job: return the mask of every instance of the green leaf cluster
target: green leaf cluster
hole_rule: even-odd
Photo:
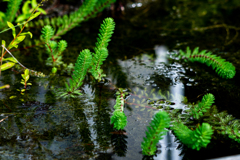
[[[211,137],[213,133],[213,130],[209,123],[202,123],[202,126],[200,126],[195,130],[193,131],[191,130],[186,126],[182,123],[178,122],[174,122],[172,127],[170,128],[172,129],[179,140],[190,148],[198,150],[200,150],[201,147],[206,147],[210,142]]]
[[[103,61],[105,61],[108,55],[108,52],[107,47],[110,40],[111,42],[111,39],[110,39],[113,33],[115,26],[115,24],[112,18],[106,18],[101,25],[100,28],[96,44],[96,46],[94,49],[95,53],[93,56],[93,63],[92,61],[93,66],[90,72],[93,76],[93,77],[99,81],[101,81],[102,78],[105,77],[105,74],[101,73],[104,72],[100,68],[103,63]]]
[[[202,101],[195,105],[192,105],[190,109],[192,111],[188,111],[190,115],[191,117],[192,115],[195,119],[199,119],[202,115],[203,117],[203,113],[207,112],[207,110],[211,107],[214,102],[215,98],[214,95],[213,95],[211,93],[204,95],[204,97],[202,99]]]
[[[113,124],[113,127],[118,130],[123,130],[124,128],[127,124],[127,118],[124,112],[124,102],[125,94],[126,94],[121,87],[120,89],[119,87],[119,91],[115,94],[117,94],[116,103],[114,107],[114,109],[115,109],[111,118],[111,122],[109,123]]]
[[[72,79],[70,79],[69,84],[68,86],[68,83],[65,83],[66,87],[66,91],[68,91],[60,95],[60,97],[66,97],[70,96],[71,97],[76,97],[73,95],[81,95],[80,90],[77,89],[83,84],[83,81],[87,73],[87,71],[91,64],[92,60],[92,58],[90,50],[86,49],[82,51],[81,51],[79,55],[75,64],[74,69],[72,76]]]
[[[80,53],[78,57],[77,61],[75,64],[74,71],[72,76],[72,80],[69,81],[69,86],[66,82],[66,85],[67,93],[63,93],[59,96],[62,97],[74,97],[74,94],[80,95],[80,90],[77,89],[83,84],[83,81],[88,71],[89,72],[90,72],[95,79],[99,81],[105,76],[102,72],[103,72],[101,68],[100,68],[103,63],[103,61],[107,58],[108,54],[107,46],[114,29],[115,25],[115,24],[112,18],[106,18],[101,25],[101,27],[99,37],[97,40],[96,46],[94,49],[96,53],[95,54],[90,52],[90,50],[86,49],[81,52]],[[48,32],[49,27],[43,27],[45,28],[43,31],[43,36],[42,36],[45,41],[52,37],[53,33],[50,29]],[[52,44],[49,43],[50,48]]]
[[[63,17],[47,18],[43,19],[45,20],[41,20],[41,19],[35,22],[31,22],[30,21],[29,26],[35,26],[33,25],[40,26],[50,25],[53,26],[56,30],[56,32],[52,39],[56,39],[63,35],[70,30],[77,26],[82,22],[87,20],[90,18],[94,17],[105,8],[109,6],[110,4],[115,2],[117,0],[85,0],[81,6],[77,11],[73,12],[68,16],[69,15],[64,15]]]
[[[38,4],[36,0],[32,0],[30,1],[26,1],[23,5],[22,10],[22,14],[21,14],[17,17],[16,22],[21,22],[28,19],[31,15],[34,9],[37,8],[37,12],[38,10],[40,14],[41,13],[46,14],[45,10],[39,7],[38,8]],[[31,4],[31,8],[30,9],[29,4]]]
[[[219,76],[223,78],[230,79],[234,77],[236,72],[235,69],[235,67],[231,64],[233,63],[228,62],[224,59],[218,56],[212,54],[212,52],[208,52],[205,50],[199,52],[199,48],[197,47],[195,48],[193,52],[192,53],[189,47],[187,47],[186,52],[185,52],[181,50],[178,52],[180,53],[179,58],[185,57],[188,60],[192,62],[198,61],[196,62],[204,63],[208,66],[211,66]]]
[[[0,12],[0,29],[4,28],[5,27],[6,27],[7,20],[9,22],[13,22],[13,21],[18,10],[22,1],[23,0],[10,0],[8,3],[7,9],[6,13]]]
[[[142,143],[141,142],[142,154],[145,155],[149,155],[147,156],[154,155],[157,148],[156,147],[156,146],[160,139],[161,140],[163,135],[166,135],[167,131],[165,128],[168,128],[170,124],[170,118],[166,111],[158,111],[160,112],[156,113],[153,119],[150,123],[148,127],[147,126],[146,137],[144,137]]]
[[[29,70],[27,69],[25,69],[24,74],[21,74],[22,78],[21,80],[21,84],[23,84],[26,90],[27,85],[33,85],[30,83],[28,83],[29,77],[30,79]]]
[[[240,143],[240,120],[238,119],[237,119],[231,115],[229,115],[226,111],[220,112],[219,113],[216,107],[217,106],[213,106],[209,112],[204,119],[204,121],[208,121],[215,129],[216,130],[217,130],[219,134],[221,134],[225,135],[234,140]]]
[[[54,34],[54,30],[53,29],[50,25],[46,25],[42,30],[42,34],[41,36],[45,43],[46,49],[49,56],[46,62],[46,65],[53,66],[53,67],[57,66],[57,67],[63,64],[62,59],[62,52],[66,49],[67,45],[67,42],[65,40],[61,40],[57,43],[56,41],[51,40]]]

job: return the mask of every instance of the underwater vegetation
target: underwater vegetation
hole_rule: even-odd
[[[16,99],[19,95],[23,96],[19,99],[24,103],[27,99],[23,98],[26,94],[30,87],[36,85],[29,82],[30,76],[34,76],[49,78],[58,78],[57,73],[62,70],[66,69],[71,77],[63,80],[65,87],[61,86],[57,89],[53,87],[49,89],[58,99],[69,100],[78,100],[79,97],[84,95],[83,88],[84,81],[94,81],[98,84],[103,84],[108,82],[107,76],[101,67],[109,55],[108,46],[114,33],[115,23],[113,18],[105,18],[100,26],[98,37],[94,47],[81,50],[75,58],[75,64],[66,65],[64,61],[63,56],[67,51],[70,46],[67,41],[60,38],[73,28],[80,25],[80,23],[94,17],[105,8],[116,0],[85,0],[79,9],[68,15],[54,18],[36,19],[44,10],[39,8],[44,2],[44,0],[38,4],[33,0],[32,5],[33,10],[26,7],[31,2],[26,2],[23,7],[25,8],[22,15],[15,17],[22,0],[9,0],[8,7],[6,13],[0,12],[0,25],[1,33],[11,30],[13,38],[8,45],[4,39],[1,43],[2,48],[1,63],[1,67],[2,75],[7,70],[17,66],[24,70],[20,84],[22,84],[21,88],[17,90],[21,94],[12,95],[9,99]],[[176,109],[170,108],[171,102],[164,100],[154,100],[148,99],[148,101],[156,101],[148,104],[152,107],[142,105],[146,101],[141,97],[141,101],[132,102],[144,108],[153,108],[158,111],[153,117],[146,131],[146,137],[143,138],[141,145],[143,155],[150,156],[154,155],[157,149],[156,145],[170,129],[181,143],[192,149],[199,150],[203,147],[207,147],[213,137],[219,134],[227,136],[240,144],[240,121],[225,112],[219,112],[214,104],[215,98],[213,94],[208,93],[203,96],[202,101],[195,104],[187,104],[185,110]],[[32,70],[26,67],[16,58],[11,53],[13,48],[18,48],[19,44],[29,37],[33,36],[30,31],[23,32],[27,27],[38,26],[42,27],[40,39],[45,46],[47,57],[45,65],[51,67],[50,75],[46,75],[38,71]],[[128,120],[124,111],[126,106],[126,97],[132,93],[122,88],[115,87],[115,103],[111,117],[108,121],[116,131],[110,133],[113,133],[112,139],[115,149],[123,147],[121,152],[117,152],[120,156],[124,156],[124,152],[128,149],[120,143],[126,143],[125,127],[128,125]],[[199,51],[198,47],[192,51],[187,47],[186,52],[179,50],[178,54],[174,56],[187,61],[203,63],[210,67],[222,78],[231,79],[235,76],[236,72],[235,66],[230,62],[205,50]],[[90,153],[93,149],[91,137],[86,140],[86,145],[90,146],[86,152]],[[79,127],[79,133],[83,133],[83,130],[87,130],[87,135],[90,136],[90,131],[85,124],[81,124],[84,126]],[[83,123],[88,123],[86,119],[82,114],[78,117],[77,112],[74,118],[83,117]],[[18,22],[22,21],[21,24],[13,25],[14,18]],[[154,91],[149,94],[155,98]],[[6,58],[4,56],[8,53],[11,57]],[[0,89],[7,88],[5,84]],[[158,93],[162,94],[160,90]]]

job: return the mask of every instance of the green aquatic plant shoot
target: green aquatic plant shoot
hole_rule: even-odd
[[[106,76],[106,75],[102,73],[103,71],[100,67],[106,59],[108,55],[108,49],[107,51],[108,42],[109,42],[112,40],[110,39],[113,33],[115,26],[115,24],[112,18],[106,18],[101,25],[100,28],[99,32],[101,32],[97,35],[100,36],[97,38],[96,47],[94,48],[95,54],[93,54],[93,59],[92,63],[93,67],[91,68],[90,72],[93,76],[93,77],[99,81],[101,81],[102,78]]]
[[[76,63],[75,64],[74,71],[72,77],[72,78],[69,82],[69,86],[67,82],[66,85],[66,92],[60,94],[60,97],[74,97],[74,95],[81,95],[79,88],[83,83],[83,81],[88,71],[89,72],[93,75],[93,77],[99,81],[106,75],[102,73],[102,69],[100,68],[103,63],[103,61],[107,58],[108,54],[107,46],[114,29],[115,24],[112,18],[106,18],[101,25],[100,30],[99,38],[97,40],[96,46],[94,49],[96,53],[95,54],[90,52],[90,50],[86,49],[80,52]],[[46,31],[47,27],[44,31],[43,38],[45,39],[49,39],[51,38],[53,33],[52,30]]]
[[[81,95],[80,90],[78,89],[83,83],[83,81],[87,73],[87,71],[91,64],[92,60],[91,52],[87,49],[86,49],[82,51],[81,51],[75,64],[74,69],[72,76],[72,80],[71,78],[68,85],[68,83],[64,83],[66,84],[66,92],[63,93],[59,96],[62,97],[69,97],[69,96],[74,98],[76,94],[77,95]]]
[[[52,73],[56,73],[57,69],[62,63],[63,65],[62,56],[62,52],[66,49],[67,45],[67,42],[65,40],[61,40],[57,43],[56,41],[51,40],[54,34],[54,30],[53,29],[50,25],[46,25],[46,26],[42,28],[42,34],[41,36],[43,40],[45,43],[46,48],[47,52],[49,55],[48,59],[46,61],[46,65],[51,66],[53,67],[52,72]]]
[[[174,132],[178,139],[184,144],[193,149],[200,150],[200,148],[205,147],[210,143],[210,140],[213,133],[213,130],[211,126],[207,123],[202,123],[202,126],[200,126],[195,130],[193,131],[191,130],[181,122],[173,122],[173,126],[171,128]]]
[[[214,102],[215,98],[214,95],[213,95],[209,93],[209,94],[204,95],[204,98],[203,96],[202,101],[197,104],[192,106],[190,109],[191,111],[188,113],[194,118],[199,119],[202,115],[203,117],[203,113],[207,112],[207,110],[211,107]]]
[[[160,112],[157,112],[147,128],[146,135],[146,137],[144,137],[142,143],[141,142],[142,153],[143,155],[147,155],[149,156],[154,155],[157,149],[157,147],[156,146],[159,141],[160,140],[164,138],[162,136],[166,135],[167,131],[166,128],[168,128],[170,124],[170,118],[167,112],[163,111],[158,111]]]
[[[212,52],[208,52],[205,50],[199,52],[199,48],[197,47],[195,48],[193,52],[192,53],[189,47],[187,47],[186,52],[185,52],[181,50],[179,51],[180,55],[177,57],[181,58],[185,57],[188,60],[192,62],[196,62],[195,61],[206,64],[207,66],[211,66],[216,72],[219,76],[223,78],[230,79],[234,77],[236,72],[235,69],[235,67],[231,64],[233,63],[228,62],[224,59],[218,56],[212,54]]]
[[[126,95],[126,94],[123,90],[122,88],[119,88],[116,94],[117,95],[116,102],[115,107],[114,105],[114,110],[113,114],[111,118],[111,122],[109,123],[113,124],[113,128],[117,129],[118,130],[123,130],[127,124],[127,118],[124,112],[124,99]]]

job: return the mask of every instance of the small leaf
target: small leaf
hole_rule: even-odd
[[[9,58],[3,58],[2,61],[10,61],[16,63],[19,63],[16,61],[17,60],[12,57],[7,57]]]
[[[18,96],[10,96],[9,99],[13,99],[17,97]]]
[[[36,14],[35,12],[33,16],[31,16],[31,18],[29,20],[29,21],[35,18],[41,14],[41,12],[36,12]]]
[[[18,43],[22,42],[25,38],[25,36],[18,36],[12,44],[10,44],[8,48],[11,49],[13,47],[18,48]]]
[[[33,37],[32,33],[29,31],[27,32],[22,33],[19,35],[28,35],[26,34],[30,35],[31,39]]]
[[[30,9],[29,5],[31,2],[30,1],[26,1],[23,6],[22,9],[22,11],[24,15],[30,13]]]
[[[8,63],[4,63],[1,67],[1,71],[2,71],[12,68],[15,64],[16,63],[9,62]]]
[[[16,37],[16,34],[14,25],[10,22],[7,21],[7,25],[12,29],[12,33],[14,38]]]

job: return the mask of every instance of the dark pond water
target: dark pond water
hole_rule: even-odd
[[[74,99],[56,99],[56,90],[65,87],[64,82],[71,77],[65,72],[58,71],[56,75],[43,78],[31,76],[29,80],[32,84],[23,96],[16,89],[22,89],[21,78],[22,71],[16,68],[2,72],[0,86],[9,84],[11,88],[0,91],[0,119],[4,119],[1,123],[0,147],[1,159],[92,159],[107,160],[114,159],[119,160],[123,159],[132,160],[146,159],[171,160],[191,160],[213,158],[232,155],[240,153],[240,145],[226,136],[215,134],[207,147],[197,151],[188,148],[177,141],[170,130],[158,144],[156,154],[152,157],[144,157],[141,152],[141,144],[147,127],[155,113],[159,110],[148,102],[154,100],[164,99],[160,109],[169,106],[176,109],[184,109],[185,105],[183,101],[185,96],[190,102],[199,101],[205,93],[212,93],[215,97],[215,104],[220,111],[226,111],[238,119],[240,118],[239,99],[240,88],[239,83],[239,64],[240,56],[239,51],[240,38],[238,34],[240,27],[240,2],[220,0],[216,1],[208,0],[199,2],[167,0],[163,1],[120,1],[125,10],[117,10],[109,12],[105,11],[101,15],[84,23],[62,36],[68,43],[68,48],[63,54],[63,60],[65,64],[74,63],[80,51],[86,48],[92,49],[94,47],[99,27],[103,19],[108,16],[113,16],[116,23],[116,28],[109,46],[109,55],[102,67],[107,77],[105,82],[97,82],[88,74],[81,89],[84,94]],[[236,68],[237,73],[233,79],[222,79],[209,67],[199,63],[191,63],[176,59],[173,55],[181,49],[185,49],[188,45],[192,48],[206,49],[231,62]],[[22,64],[34,70],[40,71],[49,76],[52,68],[45,65],[47,56],[43,45],[38,45],[41,28],[29,28],[35,37],[31,40],[26,40],[19,49],[12,52]],[[124,111],[127,117],[128,123],[124,131],[115,131],[110,123],[116,96],[116,88],[126,88],[130,94],[126,98]],[[11,40],[11,32],[3,32],[0,38],[7,41]],[[12,100],[10,96],[17,96]]]

